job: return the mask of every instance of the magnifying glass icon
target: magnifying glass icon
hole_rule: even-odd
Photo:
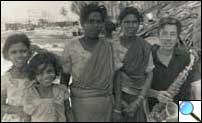
[[[201,121],[200,118],[193,113],[194,108],[193,104],[189,101],[185,101],[181,102],[179,109],[182,114],[185,115],[190,115],[195,119],[200,122]]]

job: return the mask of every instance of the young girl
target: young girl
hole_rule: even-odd
[[[3,49],[3,55],[5,59],[11,61],[13,65],[12,65],[11,69],[6,72],[4,76],[1,76],[1,114],[2,122],[24,122],[29,121],[30,117],[25,113],[23,111],[22,99],[23,91],[25,87],[27,80],[27,65],[26,65],[28,60],[31,55],[30,45],[30,41],[28,37],[24,34],[16,34],[9,36],[6,40]]]
[[[57,61],[54,55],[50,53],[46,52],[47,53],[42,53],[38,54],[33,57],[28,65],[28,69],[29,69],[28,74],[29,80],[31,81],[30,83],[25,90],[24,101],[24,111],[30,115],[31,115],[31,121],[34,122],[63,122],[67,121],[65,115],[65,101],[68,101],[69,96],[67,88],[64,86],[52,83],[56,80],[56,78],[59,74],[59,66]]]

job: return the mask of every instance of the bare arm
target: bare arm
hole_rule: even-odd
[[[150,97],[157,98],[159,92],[156,90],[150,88],[147,93],[147,96]]]
[[[145,82],[145,83],[141,92],[137,99],[138,100],[133,101],[131,104],[131,105],[135,104],[133,105],[138,104],[139,105],[144,98],[148,93],[149,88],[150,88],[153,76],[153,72],[151,70],[148,74],[147,72],[147,76]]]
[[[152,81],[153,77],[153,69],[154,67],[152,54],[150,53],[149,59],[146,70],[145,69],[146,75],[145,84],[144,84],[141,92],[139,96],[138,95],[138,99],[131,103],[141,103],[141,99],[142,101],[146,95],[147,95],[148,91],[151,86]]]
[[[115,109],[121,111],[121,107],[122,109],[121,104],[121,82],[120,82],[118,77],[119,71],[117,71],[114,77],[114,90],[115,104]]]
[[[70,72],[71,74],[71,68],[72,70],[71,66],[72,68],[71,64],[72,66],[71,62],[72,63],[70,52],[70,46],[71,48],[70,44],[67,44],[64,49],[63,54],[61,60],[62,58],[61,62],[62,60],[61,65],[62,63],[62,70],[60,82],[68,87],[71,75]]]
[[[66,99],[64,103],[65,105],[65,115],[68,122],[74,122],[74,120],[73,113],[71,108],[69,99],[67,99],[67,101]]]

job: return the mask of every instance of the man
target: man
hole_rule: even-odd
[[[159,35],[160,45],[154,45],[152,49],[154,63],[155,67],[153,71],[153,78],[151,86],[152,89],[160,91],[165,97],[165,95],[170,98],[177,104],[179,99],[180,100],[186,100],[190,99],[191,95],[191,86],[190,81],[185,81],[183,85],[179,88],[176,89],[180,91],[174,96],[170,94],[173,92],[168,92],[167,90],[179,75],[179,73],[183,71],[188,64],[190,63],[190,59],[188,51],[180,44],[181,23],[176,19],[174,18],[168,17],[166,18],[162,18],[159,22]],[[168,100],[164,100],[163,98],[158,101],[157,100],[153,98],[149,98],[149,102],[150,110],[152,110],[153,106],[157,104],[159,102],[166,104]],[[164,118],[163,117],[159,117],[158,121],[160,121]]]

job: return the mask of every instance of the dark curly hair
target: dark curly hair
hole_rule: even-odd
[[[53,65],[55,71],[55,75],[58,76],[59,76],[60,73],[62,68],[60,64],[59,63],[58,59],[56,58],[55,54],[53,54],[49,52],[43,52],[45,53],[40,53],[36,55],[32,58],[28,64],[28,77],[31,81],[32,80],[36,79],[36,75],[43,72],[43,70],[47,68],[47,65],[51,64],[52,65]],[[44,64],[45,64],[45,66],[39,70],[38,71],[38,66],[43,64]]]
[[[129,14],[133,14],[134,15],[137,17],[138,21],[139,22],[143,21],[143,19],[142,15],[138,12],[137,8],[131,7],[127,7],[123,9],[120,14],[118,18],[120,24],[124,18]]]
[[[26,46],[27,46],[28,49],[30,49],[31,44],[30,39],[27,37],[28,36],[22,33],[17,33],[19,34],[13,34],[9,36],[8,37],[5,42],[3,49],[3,57],[7,60],[9,60],[8,52],[10,48],[13,44],[22,43]]]
[[[184,45],[184,44],[180,37],[181,30],[182,26],[180,21],[178,19],[171,17],[163,17],[165,18],[161,18],[159,22],[159,30],[163,28],[164,28],[164,26],[168,24],[171,25],[176,25],[177,29],[177,34],[179,41],[180,44]]]
[[[98,5],[94,3],[89,3],[91,4],[85,5],[81,8],[80,20],[82,27],[84,24],[85,23],[89,20],[88,19],[89,15],[93,12],[99,12],[101,14],[103,22],[104,22],[107,16],[107,10],[105,6],[103,5]]]

